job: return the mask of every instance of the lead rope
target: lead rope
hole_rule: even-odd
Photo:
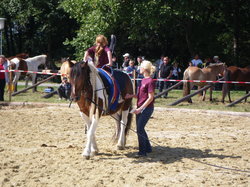
[[[221,169],[234,171],[246,173],[250,173],[250,171],[246,170],[237,169],[221,166],[200,161],[200,160],[190,158],[186,158],[193,161],[199,163],[213,167],[219,168]],[[160,150],[164,151],[161,147],[161,145],[153,141],[138,133],[136,133],[138,132],[132,129],[130,127],[129,130],[135,133],[145,139],[158,146]],[[106,112],[106,110],[105,110],[92,100],[88,98],[87,98],[88,100],[101,110],[101,111]],[[110,115],[112,118],[119,122],[126,127],[126,124],[125,124],[121,121],[114,117],[115,116]],[[86,130],[85,128],[85,132],[86,134]]]

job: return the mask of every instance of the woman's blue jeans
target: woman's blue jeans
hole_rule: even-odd
[[[139,114],[138,113],[136,117],[137,133],[139,145],[139,154],[142,155],[146,155],[148,153],[152,152],[152,148],[149,141],[147,134],[145,130],[145,127],[152,114],[154,110],[154,107],[146,107],[143,112]]]

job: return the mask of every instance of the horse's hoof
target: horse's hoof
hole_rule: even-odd
[[[117,150],[124,150],[124,147],[122,146],[117,146]]]
[[[90,156],[84,156],[86,160],[89,160],[90,158]]]
[[[93,151],[92,153],[91,151],[91,156],[94,156],[98,154],[98,151]]]

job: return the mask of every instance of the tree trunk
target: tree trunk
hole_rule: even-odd
[[[233,44],[233,49],[234,61],[234,65],[239,66],[239,47],[240,31],[240,26],[239,21],[240,23],[239,14],[239,0],[234,0],[233,3],[233,8],[234,8],[233,12],[234,12],[233,16],[234,24],[233,26],[234,30],[233,35],[234,33]]]
[[[188,20],[185,25],[185,32],[186,30],[185,35],[185,37],[187,44],[188,49],[191,56],[194,56],[195,54],[192,43],[191,39],[190,39],[192,27],[192,21],[190,20]]]

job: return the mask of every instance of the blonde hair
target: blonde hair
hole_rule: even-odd
[[[150,61],[144,60],[143,62],[142,60],[141,67],[145,69],[144,70],[148,71],[150,74],[151,75],[154,73],[156,68],[155,69],[155,65],[154,67]]]
[[[98,35],[96,38],[95,44],[97,45],[99,42],[100,46],[97,46],[95,50],[96,57],[97,55],[99,57],[105,46],[108,45],[108,41],[106,37],[103,35]]]

